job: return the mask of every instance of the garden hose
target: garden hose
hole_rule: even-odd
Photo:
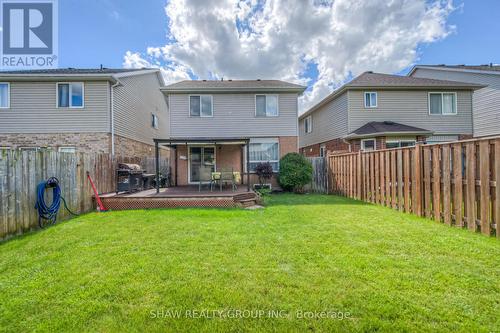
[[[37,187],[37,200],[35,205],[35,209],[37,209],[39,217],[39,224],[40,228],[44,228],[45,226],[55,224],[57,217],[58,212],[62,201],[66,210],[72,215],[76,216],[79,215],[70,210],[67,206],[67,204],[64,198],[61,194],[61,189],[59,185],[59,181],[56,177],[52,177],[47,180],[40,182]],[[50,206],[47,205],[45,201],[45,190],[52,188],[53,194],[52,198],[52,202]]]

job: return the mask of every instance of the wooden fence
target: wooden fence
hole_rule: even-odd
[[[309,191],[316,193],[328,193],[328,180],[327,163],[325,157],[308,157],[307,159],[311,162],[313,169],[313,178],[311,183],[305,188]]]
[[[500,217],[500,187],[498,183],[500,175],[500,137],[459,141],[451,143],[427,145],[418,145],[414,147],[334,155],[328,155],[330,192],[412,213],[459,227],[466,227],[473,231],[480,230],[483,234],[500,236],[497,228]]]
[[[93,207],[92,197],[93,193],[86,176],[87,170],[93,179],[100,193],[112,192],[116,189],[115,178],[115,170],[118,162],[124,161],[139,164],[149,172],[154,173],[154,158],[130,158],[124,157],[112,158],[106,154],[62,153],[47,151],[34,152],[30,151],[14,151],[0,150],[0,239],[13,235],[23,233],[38,228],[38,214],[34,207],[36,200],[36,187],[39,182],[53,176],[59,178],[62,194],[67,202],[69,208],[78,213],[89,212]],[[57,219],[60,220],[68,218],[69,214],[62,206]],[[163,158],[160,165],[165,168],[169,162]]]

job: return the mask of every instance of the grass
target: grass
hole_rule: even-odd
[[[0,331],[99,331],[104,332],[145,331],[171,332],[264,331],[288,332],[383,331],[499,332],[500,273],[499,269],[500,247],[497,240],[388,209],[333,196],[307,195],[279,195],[267,198],[268,208],[256,211],[241,210],[193,209],[130,211],[88,214],[48,229],[0,244]],[[300,318],[304,312],[309,318]]]

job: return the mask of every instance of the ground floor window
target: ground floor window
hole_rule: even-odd
[[[390,149],[391,148],[395,148],[408,147],[415,146],[416,142],[415,140],[387,140],[386,143],[386,148]]]
[[[274,173],[279,171],[279,144],[278,139],[252,139],[249,144],[249,158],[250,172],[254,171],[257,164],[264,162],[268,162],[272,165]]]
[[[366,151],[371,151],[376,150],[376,143],[375,139],[365,139],[361,140],[361,150]]]
[[[320,157],[325,157],[326,155],[326,146],[327,145],[323,144],[321,145],[320,146],[320,151],[319,153]]]

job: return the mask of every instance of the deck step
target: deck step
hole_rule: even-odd
[[[257,204],[258,197],[257,196],[254,192],[249,192],[251,193],[244,193],[236,195],[233,198],[234,202],[244,208],[253,206]]]
[[[251,192],[252,193],[248,193],[238,194],[233,197],[235,201],[240,201],[250,199],[255,199],[256,197],[255,193]]]

